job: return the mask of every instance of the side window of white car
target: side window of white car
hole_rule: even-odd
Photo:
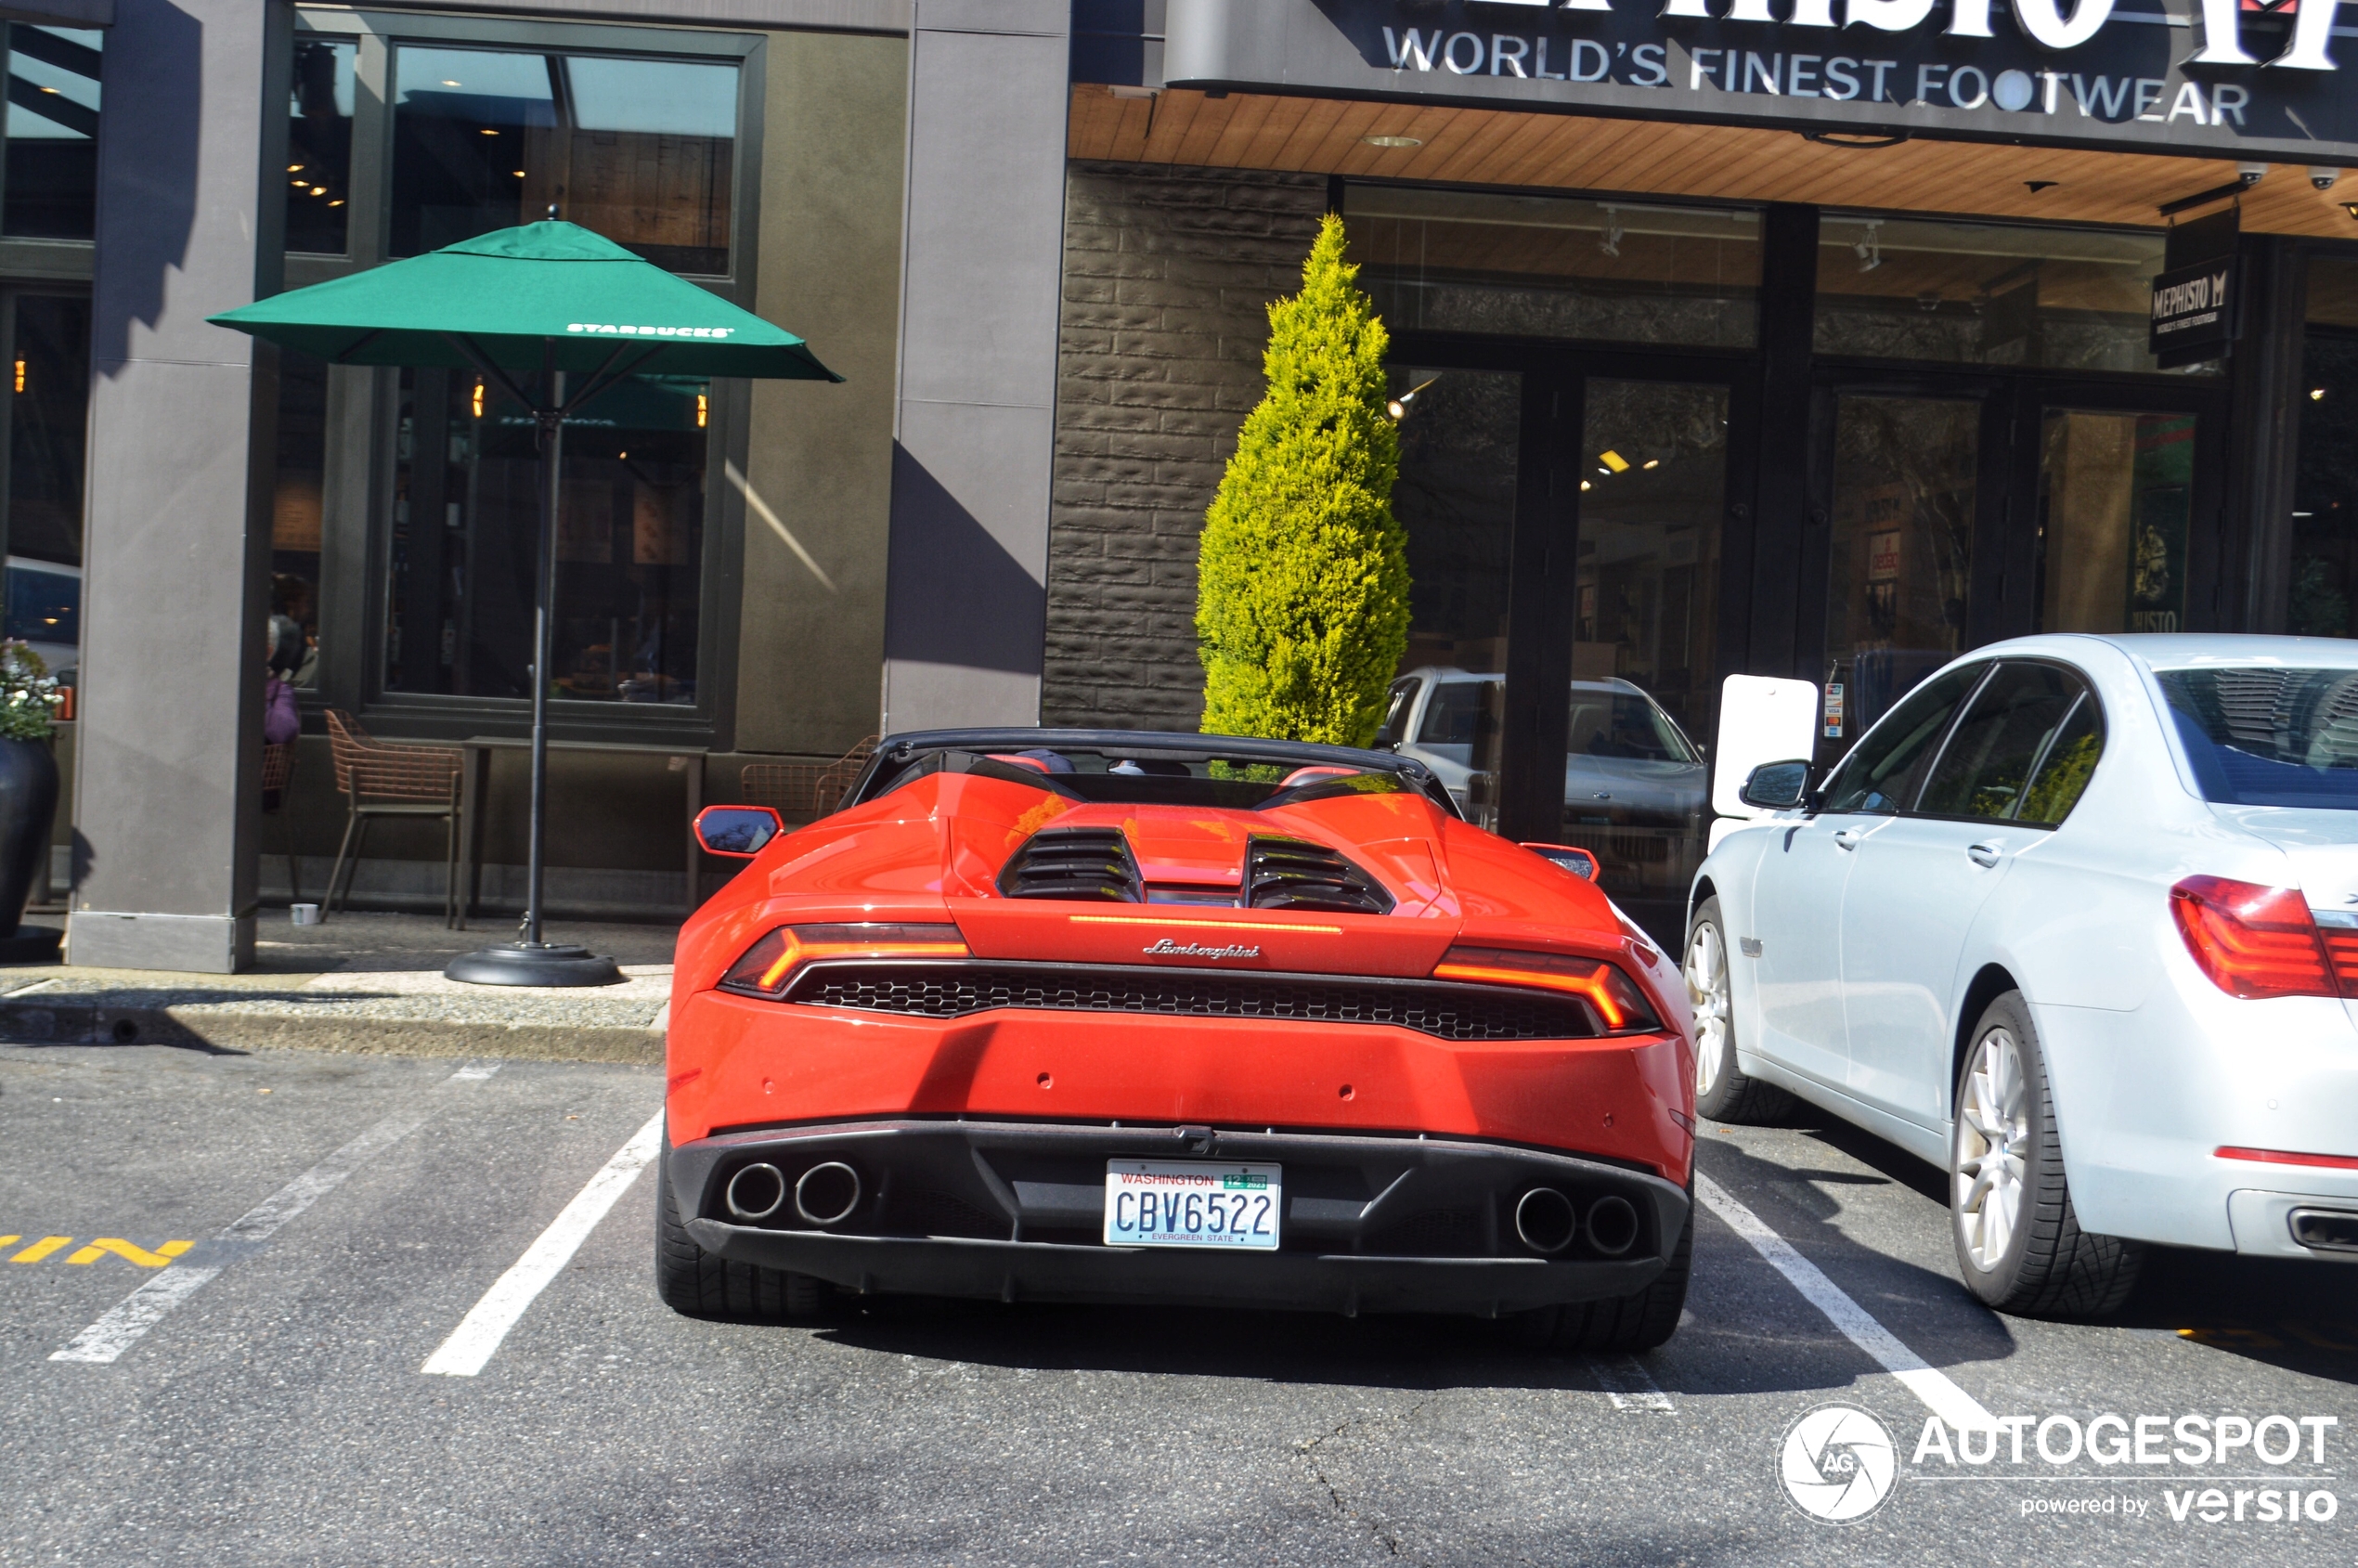
[[[2059,822],[2083,787],[2102,742],[2098,715],[2083,682],[2071,672],[2051,664],[2008,661],[1979,690],[1940,751],[1915,810],[1943,817]],[[2066,726],[2084,712],[2084,721],[2065,737]],[[2038,799],[2030,799],[2034,774],[2039,774]],[[2064,757],[2054,756],[2058,738],[2065,740]],[[2076,769],[2077,783],[2066,783]]]
[[[1991,667],[1985,663],[1942,670],[1913,690],[1859,741],[1831,782],[1821,810],[1832,812],[1894,813],[1909,809],[1957,711]]]

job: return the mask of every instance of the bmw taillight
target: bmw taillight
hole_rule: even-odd
[[[808,964],[832,959],[965,958],[969,952],[956,925],[876,922],[786,927],[772,930],[754,944],[732,966],[720,982],[723,989],[773,997],[784,993],[797,971]]]
[[[2229,994],[2243,998],[2358,995],[2358,931],[2331,933],[2339,941],[2330,941],[2317,925],[2300,891],[2198,875],[2178,882],[2170,890],[2171,912],[2191,955],[2209,978]]]
[[[1604,960],[1538,952],[1459,945],[1451,947],[1432,972],[1432,978],[1483,984],[1522,986],[1577,995],[1588,1002],[1607,1030],[1658,1030],[1661,1022],[1642,991],[1618,967]]]

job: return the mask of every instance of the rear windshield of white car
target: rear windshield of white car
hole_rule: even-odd
[[[2204,796],[2214,803],[2293,808],[2358,810],[2358,668],[2226,667],[2157,672]]]

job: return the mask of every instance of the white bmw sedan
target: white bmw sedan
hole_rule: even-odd
[[[1734,1122],[1769,1114],[1789,1092],[1949,1170],[1953,1233],[1963,1276],[1982,1300],[2006,1312],[2082,1316],[2112,1311],[2131,1290],[2144,1243],[2358,1262],[2358,642],[2272,637],[2043,635],[1977,649],[1925,680],[1871,729],[1822,781],[1798,762],[1754,769],[1743,798],[1776,813],[1729,833],[1701,867],[1693,886],[1685,970],[1696,1009],[1702,1114]]]

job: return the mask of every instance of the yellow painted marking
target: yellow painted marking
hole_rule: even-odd
[[[71,1243],[73,1238],[68,1236],[49,1236],[34,1243],[8,1260],[16,1263],[36,1263]]]
[[[174,1258],[188,1251],[193,1243],[186,1240],[164,1241],[155,1252],[121,1238],[100,1238],[93,1240],[66,1258],[67,1264],[90,1264],[110,1252],[146,1269],[162,1267]]]
[[[14,1244],[20,1239],[20,1235],[11,1235],[0,1236],[0,1248],[5,1248]]]
[[[1183,927],[1234,931],[1238,930],[1341,935],[1344,928],[1331,926],[1210,919],[1193,919],[1161,916],[1122,916],[1075,914],[1068,917],[1072,923]]]

